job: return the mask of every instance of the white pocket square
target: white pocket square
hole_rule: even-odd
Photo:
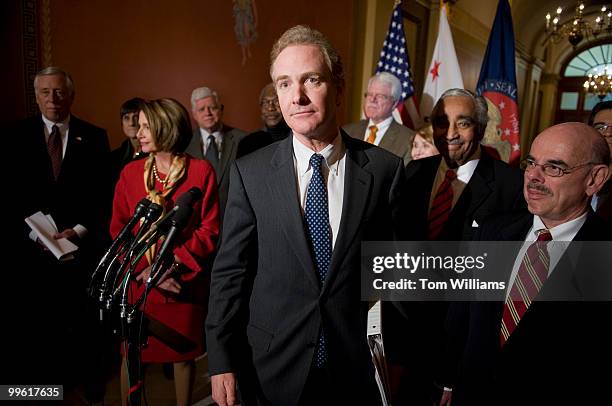
[[[479,227],[478,223],[474,220],[473,219],[472,227],[475,228]]]

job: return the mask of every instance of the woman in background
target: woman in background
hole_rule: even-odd
[[[191,219],[176,241],[173,252],[175,262],[161,280],[148,295],[144,313],[151,319],[159,322],[189,339],[194,344],[192,349],[186,352],[179,352],[152,335],[148,337],[148,344],[142,348],[141,359],[143,363],[174,363],[174,375],[177,405],[190,405],[195,375],[195,358],[204,353],[203,322],[205,318],[210,267],[210,261],[214,253],[219,232],[218,197],[214,171],[208,162],[190,157],[182,152],[190,140],[192,133],[189,115],[183,106],[173,99],[160,99],[142,103],[139,119],[138,139],[143,153],[149,154],[147,158],[128,163],[122,171],[115,190],[110,231],[113,239],[133,215],[136,205],[145,197],[165,208],[165,213],[172,208],[177,198],[195,186],[203,192],[203,198],[195,203]],[[132,304],[141,296],[155,258],[155,246],[139,261],[130,284],[129,299]],[[128,391],[126,362],[124,357],[121,382],[123,402],[127,402]]]
[[[420,159],[431,156],[440,154],[435,146],[433,140],[433,134],[432,127],[428,126],[418,130],[414,137],[412,146],[411,155],[413,160]]]

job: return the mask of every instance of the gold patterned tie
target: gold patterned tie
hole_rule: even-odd
[[[376,141],[376,136],[378,129],[379,128],[375,125],[373,125],[369,127],[370,132],[366,141],[371,144],[374,144],[375,139]]]

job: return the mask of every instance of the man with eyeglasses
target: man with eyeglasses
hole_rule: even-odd
[[[231,164],[235,159],[238,145],[241,139],[247,134],[243,131],[226,125],[222,122],[224,107],[217,92],[207,87],[200,87],[193,90],[191,97],[192,113],[194,119],[198,125],[194,130],[192,139],[185,152],[199,159],[207,159],[215,169],[217,182],[219,189],[219,198],[220,218],[223,219],[229,188],[229,175]]]
[[[608,144],[612,157],[612,101],[604,101],[599,103],[593,108],[589,121],[589,125],[593,126],[605,139]],[[594,195],[592,200],[591,205],[598,215],[608,222],[612,224],[612,180],[608,179],[600,191]]]
[[[387,72],[383,72],[373,76],[369,79],[367,91],[364,96],[364,111],[366,119],[353,123],[347,124],[342,128],[353,138],[361,139],[389,151],[403,159],[406,166],[412,159],[411,154],[413,139],[416,133],[407,127],[396,122],[392,115],[400,100],[402,90],[401,83],[397,77]]]
[[[467,90],[457,88],[445,91],[437,102],[431,115],[434,141],[441,155],[411,161],[406,170],[407,212],[412,214],[410,226],[403,237],[408,240],[454,241],[471,240],[474,232],[487,217],[524,209],[525,203],[521,196],[523,183],[520,170],[490,156],[481,145],[488,120],[486,100]],[[444,303],[388,302],[383,304],[383,337],[390,362],[406,367],[399,388],[397,404],[425,405],[440,399],[440,388],[434,384],[437,367],[442,363],[441,356],[444,344],[444,322],[448,305]]]
[[[236,158],[246,155],[256,150],[286,138],[291,134],[291,130],[287,125],[283,117],[281,112],[277,94],[273,83],[269,83],[262,89],[259,100],[261,115],[261,119],[264,125],[264,128],[249,134],[242,139],[238,147]]]
[[[509,276],[506,302],[472,302],[454,303],[449,312],[449,322],[459,358],[450,370],[457,371],[451,405],[596,404],[601,402],[602,388],[609,387],[609,376],[601,373],[601,368],[608,368],[612,359],[610,343],[610,301],[596,302],[589,293],[594,286],[610,295],[611,285],[606,280],[609,267],[599,274],[593,264],[583,265],[585,260],[599,260],[583,253],[594,244],[583,244],[578,256],[564,244],[554,244],[563,241],[611,241],[610,228],[590,209],[590,200],[602,187],[609,173],[610,157],[606,143],[596,131],[582,123],[564,123],[548,128],[536,137],[524,163],[524,196],[529,212],[501,216],[483,224],[474,239],[486,241],[523,241]]]

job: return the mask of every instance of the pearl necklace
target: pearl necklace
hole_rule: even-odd
[[[164,188],[165,188],[168,182],[168,176],[166,176],[166,178],[162,180],[158,173],[157,168],[155,160],[152,165],[152,171],[155,179],[162,184]]]

